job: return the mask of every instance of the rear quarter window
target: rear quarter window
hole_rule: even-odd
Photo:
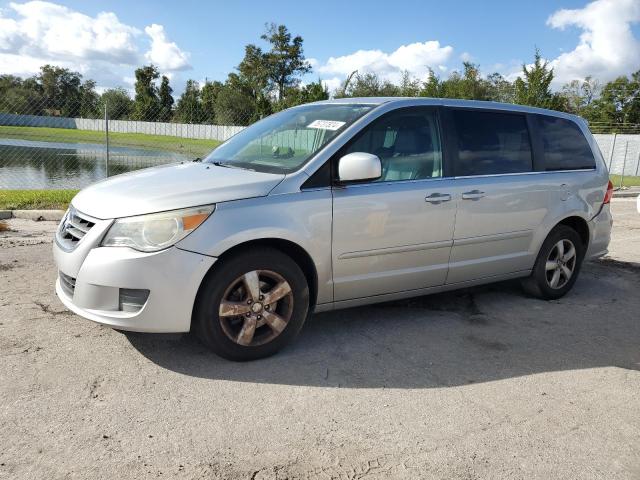
[[[542,142],[543,148],[544,168],[548,171],[586,169],[594,169],[596,165],[592,150],[587,140],[581,130],[575,122],[566,119],[555,117],[538,116],[538,129]]]

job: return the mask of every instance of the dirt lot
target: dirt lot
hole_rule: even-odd
[[[586,265],[573,292],[560,301],[546,302],[524,297],[516,283],[506,283],[400,302],[313,316],[295,345],[269,360],[243,364],[229,363],[211,355],[189,335],[124,334],[91,323],[65,311],[52,290],[56,273],[51,258],[51,233],[56,226],[50,222],[9,221],[14,231],[0,234],[0,478],[279,478],[466,478],[565,478],[640,479],[640,218],[633,201],[620,199],[612,203],[616,222],[610,258]]]

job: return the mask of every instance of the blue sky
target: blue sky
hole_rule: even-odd
[[[604,79],[640,69],[640,0],[485,1],[396,1],[382,7],[381,3],[362,0],[309,2],[223,2],[120,0],[94,2],[63,0],[48,4],[1,1],[0,6],[0,73],[25,74],[40,61],[57,62],[79,69],[106,87],[119,83],[129,88],[135,62],[155,59],[178,86],[188,78],[223,80],[242,58],[244,45],[259,42],[266,22],[284,23],[293,33],[303,35],[306,57],[313,60],[315,69],[310,79],[320,77],[333,87],[353,68],[373,71],[394,81],[405,68],[418,78],[424,78],[427,65],[445,77],[466,58],[480,64],[484,73],[496,71],[512,76],[517,74],[521,63],[531,61],[534,46],[539,47],[544,57],[554,62],[561,82],[591,74]],[[97,30],[91,22],[100,18],[101,12],[109,12],[108,23],[119,22],[119,27],[108,35],[130,35],[130,39],[109,50],[110,37],[94,39],[77,25],[85,22],[89,31]],[[95,49],[74,47],[73,34],[79,43],[104,43]],[[62,38],[41,33],[48,28],[54,32],[61,30],[71,33]],[[17,35],[26,25],[35,31],[26,39]],[[72,26],[63,26],[70,13],[80,16]],[[144,31],[154,23],[154,31]],[[7,26],[3,38],[3,20]],[[154,44],[154,54],[147,53]]]

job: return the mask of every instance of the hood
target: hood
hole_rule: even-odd
[[[72,205],[81,212],[99,219],[111,219],[229,201],[269,195],[267,194],[285,178],[283,174],[260,173],[241,169],[217,166],[206,163],[189,162],[182,164],[173,164],[150,168],[116,176],[87,187],[76,195],[72,201]]]

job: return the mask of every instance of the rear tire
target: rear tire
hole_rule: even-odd
[[[565,225],[558,225],[550,233],[542,245],[530,276],[522,280],[523,289],[529,294],[538,298],[549,300],[560,298],[570,291],[577,279],[584,257],[585,249],[580,236],[576,231]]]
[[[292,341],[302,328],[309,309],[309,290],[305,275],[297,264],[289,257],[278,250],[266,247],[260,247],[246,250],[220,260],[203,282],[196,299],[193,318],[196,336],[209,348],[221,357],[236,361],[246,361],[267,357],[274,354]]]

